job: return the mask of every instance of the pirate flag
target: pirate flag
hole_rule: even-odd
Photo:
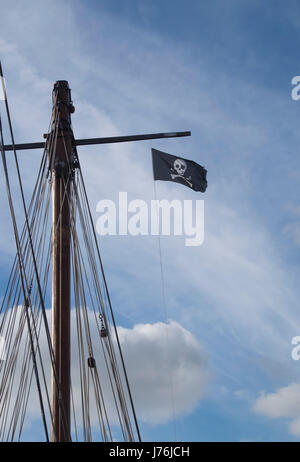
[[[207,172],[205,168],[193,161],[177,157],[155,149],[152,149],[152,156],[154,180],[173,181],[187,186],[196,191],[205,192],[207,185],[206,174]]]

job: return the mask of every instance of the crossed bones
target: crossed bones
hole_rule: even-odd
[[[180,178],[186,181],[187,184],[191,187],[193,186],[191,182],[188,180],[191,180],[191,176],[187,178],[183,175],[175,173],[172,173],[170,174],[172,179],[179,178]],[[170,169],[174,172],[176,171],[174,169]]]

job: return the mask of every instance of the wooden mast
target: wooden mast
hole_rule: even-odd
[[[54,86],[53,93],[53,116],[58,109],[59,122],[57,139],[52,166],[52,201],[53,205],[52,226],[52,341],[55,367],[56,371],[52,371],[52,405],[53,425],[51,435],[51,440],[61,442],[70,441],[70,317],[70,208],[69,204],[70,198],[71,168],[70,170],[73,139],[70,113],[74,111],[71,101],[71,92],[67,81],[57,81]],[[53,125],[52,130],[56,130]]]

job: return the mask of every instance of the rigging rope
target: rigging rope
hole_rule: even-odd
[[[51,405],[46,361],[50,362],[57,393],[60,397],[60,386],[47,317],[46,303],[49,299],[48,290],[53,243],[62,220],[62,205],[56,222],[51,229],[50,205],[57,138],[61,135],[69,167],[69,174],[61,179],[61,205],[67,201],[70,210],[71,260],[71,271],[78,357],[79,393],[77,392],[76,363],[71,378],[71,412],[74,425],[74,438],[79,441],[81,430],[85,441],[91,441],[95,438],[111,442],[115,437],[114,426],[118,423],[122,437],[125,441],[134,441],[133,420],[137,439],[141,441],[135,410],[102,263],[89,203],[76,149],[73,154],[77,161],[76,170],[68,156],[63,131],[60,127],[60,113],[57,107],[53,112],[49,127],[47,140],[31,200],[27,210],[17,154],[14,148],[14,157],[25,220],[24,225],[19,236],[17,227],[5,156],[3,135],[1,126],[1,150],[10,208],[14,229],[17,251],[0,309],[0,335],[5,334],[7,355],[7,361],[0,361],[0,439],[7,440],[21,439],[31,395],[32,381],[36,381],[45,436],[49,441],[48,430],[49,426],[55,431]],[[15,145],[8,104],[6,99],[6,112],[13,148]],[[63,402],[59,399],[62,424],[66,429],[66,414]],[[42,337],[46,339],[47,353],[43,350]],[[81,413],[81,419],[76,416],[78,405]]]
[[[162,304],[164,312],[166,323],[168,320],[166,293],[165,280],[163,266],[162,254],[161,243],[161,239],[159,231],[159,213],[157,195],[156,184],[153,178],[154,192],[154,196],[156,207],[157,222],[158,236],[158,249],[160,268],[161,284]],[[170,375],[171,402],[173,421],[174,441],[177,441],[176,428],[175,413],[174,384],[172,379],[172,375]],[[168,328],[166,325],[166,337],[168,343],[169,341],[169,337]],[[152,144],[151,147],[152,149]]]
[[[14,154],[22,200],[25,216],[25,223],[27,234],[27,236],[31,252],[32,261],[36,278],[40,299],[39,301],[42,307],[42,311],[44,316],[44,322],[48,339],[48,343],[50,351],[52,349],[50,336],[43,298],[37,266],[33,243],[27,210],[26,209],[24,195],[18,162],[15,149],[14,150]],[[8,171],[7,173],[5,154],[3,148],[4,144],[2,130],[2,125],[1,127],[1,132],[2,156],[5,174],[6,176],[9,201],[12,219],[13,220],[16,243],[18,252],[17,253],[20,269],[20,277],[22,286],[25,284],[23,288],[24,296],[24,300],[29,300],[28,291],[28,285],[21,258],[21,254],[18,235],[17,234],[16,222],[13,208],[11,195],[8,178]],[[36,374],[36,379],[39,392],[42,414],[45,430],[46,438],[48,441],[48,433],[46,424],[44,407],[40,389],[38,373],[35,364],[34,367]],[[14,140],[7,98],[6,97],[5,104],[9,125],[9,129],[13,146],[14,148]],[[28,326],[30,336],[31,335],[30,324]],[[54,373],[56,376],[55,365],[53,364]],[[0,66],[0,72],[2,77],[2,70]],[[32,350],[32,354],[34,357],[34,350]],[[25,287],[27,292],[25,294]],[[38,343],[37,346],[39,348]]]
[[[38,392],[44,428],[47,442],[49,440],[44,407],[41,391],[40,381],[36,362],[34,346],[29,318],[28,315],[28,308],[31,306],[29,289],[25,271],[20,244],[15,215],[12,199],[7,169],[5,153],[3,148],[4,144],[1,117],[0,120],[0,137],[2,160],[6,182],[6,185],[9,203],[14,232],[18,258],[21,281],[23,295],[26,314],[27,323],[30,339],[31,351]],[[9,116],[7,98],[5,100],[7,114]],[[14,145],[11,123],[9,118],[9,122],[13,143]],[[0,76],[3,77],[1,63],[0,64]],[[26,221],[28,221],[27,213],[25,208],[26,217]],[[29,227],[28,232],[30,237],[30,229]],[[18,174],[19,176],[19,169]]]

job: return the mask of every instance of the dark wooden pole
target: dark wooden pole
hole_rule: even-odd
[[[53,93],[53,111],[59,110],[59,121],[58,134],[52,170],[52,191],[53,211],[52,234],[52,340],[56,372],[52,371],[52,402],[53,424],[51,440],[61,442],[70,441],[70,209],[69,205],[71,180],[70,173],[73,133],[72,134],[70,113],[74,111],[71,101],[71,97],[68,82],[64,81],[57,81],[54,86]]]
[[[75,146],[117,143],[158,139],[175,138],[182,137],[191,136],[191,131],[184,131],[182,132],[175,132],[157,133],[137,135],[118,136],[112,137],[95,138],[87,139],[75,139],[74,142]],[[37,142],[35,143],[28,143],[9,145],[4,145],[3,147],[5,151],[23,150],[40,149],[44,149],[46,144],[45,142]],[[47,138],[49,134],[45,134],[44,137]]]

